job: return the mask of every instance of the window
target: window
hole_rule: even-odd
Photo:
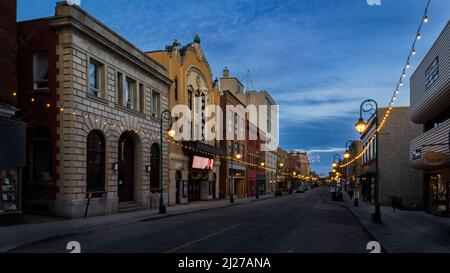
[[[434,128],[436,128],[438,127],[447,120],[450,119],[450,107],[446,107],[448,108],[446,109],[433,118],[427,122],[425,124],[425,128],[424,126],[425,132],[426,132]]]
[[[103,65],[102,65],[98,62],[92,59],[91,58],[89,65],[89,79],[90,93],[91,95],[99,97],[101,95],[102,85],[102,80],[101,80],[103,75],[102,70]]]
[[[178,98],[178,80],[179,79],[175,78],[174,83],[174,98],[177,102]]]
[[[425,78],[426,82],[425,84],[427,91],[433,84],[433,83],[437,81],[439,74],[439,59],[437,56],[427,69],[425,73]]]
[[[160,94],[157,92],[153,91],[152,94],[152,116],[155,118],[157,118],[160,112]]]
[[[145,92],[145,88],[143,84],[139,84],[139,111],[143,113],[144,111]]]
[[[232,135],[233,131],[233,115],[231,110],[229,110],[228,113],[228,130],[230,135]]]
[[[121,72],[117,72],[117,76],[116,87],[118,98],[118,103],[121,105],[123,105],[124,101],[124,94],[123,90],[124,84],[123,79],[123,75]]]
[[[51,182],[52,178],[52,141],[51,132],[47,128],[43,127],[38,127],[35,131],[31,139],[31,159],[32,181],[36,183],[46,183]]]
[[[34,69],[33,74],[34,72],[33,79],[33,88],[36,89],[46,89],[49,87],[48,76],[49,71],[48,58],[48,52],[46,51],[40,51],[42,52],[37,52],[33,54],[33,67]]]
[[[228,142],[228,153],[231,157],[233,154],[233,142],[234,141],[230,140]]]
[[[238,140],[239,138],[239,121],[240,121],[237,113],[235,113],[234,116],[234,135]]]
[[[243,144],[241,144],[241,155],[244,156],[245,150],[245,145]]]
[[[233,156],[238,155],[236,154],[241,154],[242,157],[241,151],[240,153],[239,148],[240,147],[239,143],[235,142],[234,145],[235,145],[234,148],[234,152]]]
[[[133,80],[127,77],[126,79],[125,88],[125,106],[129,109],[136,109],[136,99],[135,101],[136,93],[136,81]]]
[[[87,192],[100,191],[104,191],[105,173],[105,143],[103,135],[98,131],[94,130],[89,133],[87,137],[87,162],[86,169]]]
[[[192,104],[193,94],[191,90],[188,90],[188,106],[191,111],[192,111]]]

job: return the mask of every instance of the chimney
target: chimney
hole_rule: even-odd
[[[229,71],[226,66],[223,71],[223,78],[228,78],[229,76]]]

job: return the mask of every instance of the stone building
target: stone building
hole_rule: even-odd
[[[160,147],[159,134],[160,126],[159,113],[168,107],[168,89],[171,82],[164,67],[160,65],[130,43],[79,7],[60,2],[56,4],[55,16],[18,23],[19,35],[26,38],[19,51],[19,71],[21,78],[18,89],[20,107],[27,111],[28,133],[27,147],[28,163],[23,175],[24,208],[28,211],[53,214],[68,217],[82,217],[86,215],[101,215],[136,208],[157,206],[159,194],[162,188],[167,202],[167,144]],[[163,174],[158,170],[163,163]],[[163,153],[163,162],[160,162],[160,153]],[[162,174],[163,186],[159,183]]]
[[[170,90],[169,105],[172,110],[176,106],[187,106],[191,114],[191,122],[189,126],[176,128],[177,136],[186,134],[187,138],[183,138],[178,143],[170,144],[169,161],[169,204],[185,203],[198,200],[211,200],[219,198],[219,171],[220,163],[219,156],[223,154],[219,141],[207,139],[205,124],[207,118],[205,108],[207,106],[220,106],[220,99],[217,81],[213,80],[211,69],[208,63],[200,45],[200,37],[196,35],[193,42],[183,46],[176,40],[163,50],[148,52],[148,56],[152,57],[168,71],[169,77],[173,82]],[[176,121],[183,115],[172,112],[173,117]]]
[[[220,103],[223,115],[223,120],[224,140],[221,141],[221,148],[225,151],[227,156],[221,159],[220,178],[220,198],[228,198],[232,192],[234,198],[239,198],[246,197],[248,188],[246,177],[247,177],[247,166],[243,163],[249,158],[246,158],[247,152],[247,139],[248,134],[247,130],[246,107],[246,98],[243,89],[243,84],[235,77],[229,76],[229,71],[226,67],[220,80]]]
[[[379,201],[380,205],[391,205],[391,196],[400,197],[405,208],[419,208],[423,205],[422,200],[423,196],[422,189],[422,178],[419,171],[410,168],[409,163],[409,141],[419,135],[421,131],[421,126],[410,121],[409,116],[409,107],[392,107],[390,117],[378,135],[378,140],[369,141],[375,131],[375,122],[373,118],[369,121],[367,129],[361,135],[362,152],[363,151],[359,181],[357,181],[361,190],[361,198],[367,201],[374,201],[374,186],[376,171],[375,164],[376,154],[376,141],[378,141],[379,182]],[[383,117],[388,108],[383,107],[378,109],[378,116]]]

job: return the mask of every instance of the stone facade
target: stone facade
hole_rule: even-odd
[[[55,181],[57,192],[53,199],[34,198],[26,201],[30,211],[34,204],[47,203],[50,213],[66,217],[83,217],[87,204],[87,135],[94,130],[99,132],[104,138],[104,176],[105,180],[103,193],[90,199],[88,215],[101,215],[119,211],[118,170],[114,167],[118,163],[119,139],[124,132],[130,136],[134,145],[134,162],[133,171],[134,175],[132,201],[143,207],[151,207],[159,194],[150,194],[150,176],[146,166],[150,165],[150,146],[155,143],[159,146],[159,134],[160,126],[159,117],[152,114],[168,108],[168,88],[170,81],[164,68],[80,8],[58,2],[55,16],[43,20],[52,26],[57,36],[56,49],[56,76],[57,84],[55,92],[57,98],[55,103],[59,110],[56,114],[56,156],[57,160]],[[133,98],[136,102],[133,109],[128,109],[119,98],[119,89],[124,88],[123,81],[119,87],[119,72],[124,77],[131,79],[135,84]],[[95,61],[99,68],[100,87],[98,95],[90,94],[89,65]],[[167,183],[167,145],[165,141],[162,148],[163,160],[163,184]],[[152,93],[159,94],[159,109],[152,109]]]

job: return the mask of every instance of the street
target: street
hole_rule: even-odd
[[[351,212],[340,203],[331,201],[327,187],[321,187],[306,192],[223,208],[130,224],[52,239],[18,248],[11,252],[40,253],[51,253],[68,252],[65,247],[69,241],[78,241],[81,246],[81,252],[96,253],[134,252],[189,253],[196,253],[200,252],[213,253],[229,252],[236,253],[301,253],[305,252],[326,253],[360,252],[367,253],[366,246],[368,242],[372,241]]]

